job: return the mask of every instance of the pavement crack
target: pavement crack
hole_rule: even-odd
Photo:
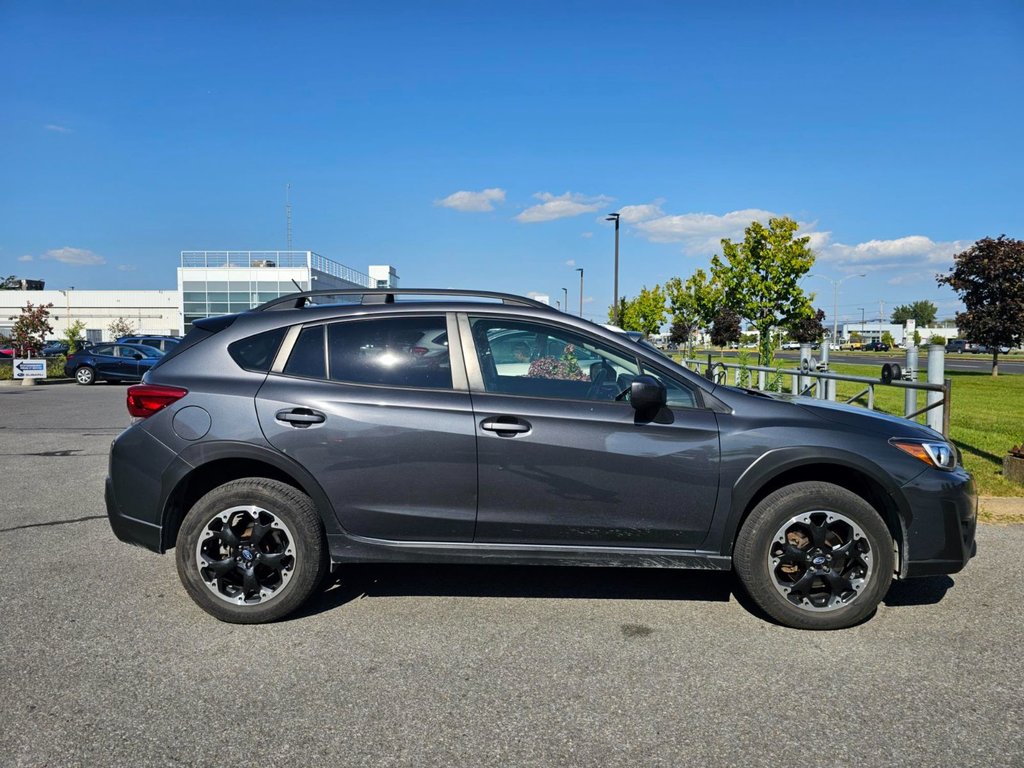
[[[0,533],[10,532],[25,529],[54,526],[81,522],[102,519],[106,519],[108,515],[93,515],[73,519],[52,521],[48,522],[27,524],[5,528],[0,528]]]

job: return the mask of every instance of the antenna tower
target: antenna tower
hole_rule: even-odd
[[[286,186],[286,203],[285,207],[286,217],[286,230],[287,250],[292,251],[292,210],[290,202],[290,182]]]

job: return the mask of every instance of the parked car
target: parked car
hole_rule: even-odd
[[[889,344],[879,341],[870,341],[861,348],[865,351],[888,352],[892,349]]]
[[[139,344],[155,348],[165,353],[181,342],[182,338],[173,336],[151,335],[133,335],[131,336],[124,336],[117,339],[117,343]]]
[[[94,345],[68,356],[64,366],[65,375],[74,378],[78,384],[91,385],[99,379],[114,383],[121,381],[140,381],[145,373],[150,370],[164,354],[150,346],[127,344],[111,343]]]
[[[834,402],[749,391],[712,382],[622,335],[527,298],[487,292],[357,290],[292,294],[241,314],[196,320],[188,336],[127,391],[127,411],[137,420],[112,443],[105,494],[109,522],[118,538],[160,553],[173,549],[184,589],[203,610],[226,622],[252,623],[276,620],[299,608],[335,564],[360,562],[401,562],[633,566],[734,570],[755,603],[776,621],[803,629],[834,629],[857,624],[873,612],[894,579],[957,572],[975,554],[976,489],[954,446],[940,434],[914,422]],[[447,332],[447,353],[425,360],[409,352],[409,340]],[[532,364],[524,373],[512,356],[517,342],[529,342]]]

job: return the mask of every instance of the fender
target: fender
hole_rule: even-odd
[[[161,478],[161,526],[163,530],[160,552],[165,552],[174,542],[168,540],[170,533],[169,522],[171,496],[186,476],[205,465],[221,459],[243,460],[250,459],[270,465],[293,478],[303,492],[310,496],[319,512],[328,535],[345,533],[339,522],[334,507],[324,490],[311,474],[294,460],[270,447],[245,442],[222,440],[196,443],[185,448],[166,469]]]
[[[731,496],[728,515],[722,535],[722,554],[730,553],[746,508],[760,489],[782,474],[802,466],[828,464],[855,470],[871,478],[878,483],[895,503],[899,512],[899,524],[905,533],[910,510],[893,476],[874,462],[860,454],[840,449],[820,446],[799,446],[768,450],[744,470],[730,490]]]

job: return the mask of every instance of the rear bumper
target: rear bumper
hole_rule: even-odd
[[[112,443],[108,474],[105,486],[105,499],[109,523],[118,539],[157,552],[163,552],[161,531],[163,500],[162,476],[175,457],[173,452],[145,430],[136,426],[123,431]]]
[[[961,468],[951,472],[928,470],[903,487],[902,491],[910,511],[907,527],[904,576],[911,577],[956,573],[961,570],[976,553],[977,495],[973,478]]]
[[[127,516],[117,504],[114,493],[112,477],[107,476],[105,486],[105,500],[108,520],[112,530],[119,540],[157,552],[160,552],[161,532],[161,526]]]

